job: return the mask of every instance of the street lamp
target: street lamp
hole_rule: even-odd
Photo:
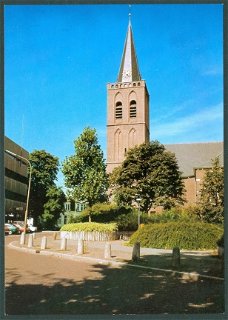
[[[138,229],[140,226],[140,203],[142,199],[143,198],[138,197],[137,199],[136,197],[136,200],[138,204]]]
[[[28,210],[29,200],[31,184],[31,178],[32,168],[31,164],[29,160],[19,155],[8,150],[5,150],[6,153],[10,154],[10,155],[20,159],[25,162],[25,163],[29,165],[29,179],[27,195],[26,207],[25,211],[24,224],[25,228],[24,229],[25,234],[26,232],[27,220],[28,214]]]

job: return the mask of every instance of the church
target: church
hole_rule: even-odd
[[[128,150],[133,147],[150,141],[150,137],[149,114],[149,93],[146,85],[146,81],[142,79],[137,59],[136,51],[133,36],[131,21],[129,21],[123,53],[117,80],[115,83],[108,83],[107,88],[107,172],[111,173],[113,169],[122,163]],[[186,205],[193,205],[198,202],[200,195],[200,190],[206,170],[211,169],[212,160],[219,156],[221,166],[223,166],[223,142],[207,142],[203,143],[197,143],[169,144],[165,145],[165,149],[175,153],[185,186],[185,193]]]

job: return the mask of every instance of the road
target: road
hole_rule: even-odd
[[[21,315],[64,314],[68,315],[77,314],[129,314],[198,313],[222,313],[224,309],[223,292],[223,281],[206,279],[192,280],[187,280],[180,276],[150,270],[134,268],[129,266],[111,266],[82,261],[73,261],[55,257],[28,253],[9,248],[7,244],[16,240],[20,236],[6,236],[5,259],[6,305],[6,315]]]

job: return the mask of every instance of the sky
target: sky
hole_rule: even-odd
[[[58,157],[61,163],[67,157],[74,154],[74,141],[82,132],[85,127],[96,128],[98,140],[106,157],[107,84],[117,81],[128,23],[129,6],[125,4],[113,5],[5,5],[4,47],[5,53],[5,135],[30,152],[42,149]],[[176,5],[134,4],[130,9],[135,47],[141,76],[146,82],[150,97],[150,140],[159,140],[162,144],[223,141],[223,4],[188,4]],[[63,178],[59,173],[59,184],[63,186]]]

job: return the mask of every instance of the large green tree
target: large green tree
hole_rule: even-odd
[[[78,201],[85,202],[90,207],[97,202],[101,202],[107,200],[106,194],[108,183],[105,162],[103,157],[103,153],[97,139],[96,130],[88,127],[87,126],[82,133],[74,142],[75,150],[75,154],[65,159],[62,166],[62,171],[65,177],[65,185],[69,188],[71,196]]]
[[[212,160],[212,168],[207,170],[202,184],[200,202],[199,214],[201,219],[208,222],[221,223],[224,219],[224,170],[221,166],[219,162],[219,158],[217,157]]]
[[[48,189],[48,190],[46,194],[46,201],[44,205],[44,212],[42,216],[41,217],[41,222],[43,226],[47,229],[52,229],[52,228],[57,226],[57,221],[60,217],[60,213],[64,211],[64,203],[66,200],[65,194],[64,193],[60,187],[52,186]]]
[[[44,150],[35,150],[30,154],[29,159],[32,166],[32,172],[31,189],[29,207],[29,212],[34,219],[36,224],[40,221],[39,217],[44,213],[44,205],[47,200],[47,193],[50,188],[55,186],[55,181],[57,178],[58,169],[59,163],[58,158],[52,155]]]
[[[110,177],[110,180],[113,188],[114,198],[119,205],[132,205],[138,202],[141,210],[145,212],[149,211],[153,205],[156,206],[161,205],[168,209],[177,203],[183,203],[182,195],[184,190],[183,183],[176,159],[174,154],[166,150],[164,146],[157,141],[151,141],[153,142],[143,144],[130,149],[126,156],[126,158],[120,166],[114,170]]]

